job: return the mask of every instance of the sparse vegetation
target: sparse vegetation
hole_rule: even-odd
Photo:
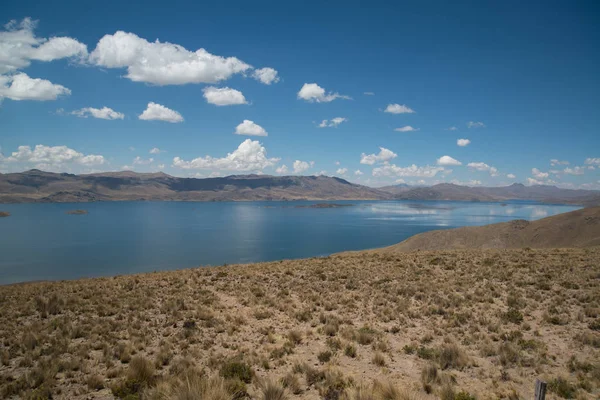
[[[482,398],[530,398],[535,376],[546,377],[551,397],[596,399],[600,394],[600,333],[598,329],[600,314],[600,248],[587,249],[417,252],[404,254],[353,253],[321,258],[178,271],[60,282],[41,282],[0,287],[0,398],[45,398],[64,399],[111,398],[161,400],[171,399],[324,398],[329,400],[408,399],[424,396],[455,400]]]

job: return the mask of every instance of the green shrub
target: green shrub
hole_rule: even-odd
[[[232,379],[237,378],[241,381],[245,383],[251,383],[254,373],[250,366],[242,362],[232,360],[227,362],[221,367],[220,374],[223,378],[228,379]]]
[[[324,352],[320,352],[317,357],[319,361],[319,362],[324,363],[328,362],[331,358],[332,356],[332,352],[330,351],[322,351]]]
[[[514,308],[510,308],[507,312],[503,314],[503,319],[508,322],[510,322],[516,324],[520,324],[523,320],[523,315],[518,309]]]
[[[576,387],[570,383],[566,379],[559,377],[554,379],[548,383],[548,389],[552,392],[563,398],[570,399],[574,398],[576,393]]]

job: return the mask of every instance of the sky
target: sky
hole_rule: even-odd
[[[130,170],[199,178],[253,173],[275,175],[328,175],[375,187],[392,184],[431,185],[442,182],[486,186],[550,184],[570,188],[600,189],[600,4],[596,1],[508,1],[498,2],[396,1],[211,2],[169,1],[42,2],[22,1],[2,5],[0,36],[0,172],[9,173],[35,168],[58,172],[81,173]]]

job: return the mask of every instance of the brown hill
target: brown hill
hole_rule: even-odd
[[[523,220],[517,220],[477,227],[464,227],[455,229],[432,231],[416,235],[398,244],[374,251],[390,253],[420,250],[473,249],[516,248],[551,248],[584,247],[600,245],[600,207],[594,207],[574,211],[530,222]]]
[[[203,179],[174,177],[163,173],[137,173],[129,171],[80,175],[51,173],[37,170],[31,170],[22,173],[0,174],[0,203],[35,202],[81,202],[104,201],[145,200],[213,201],[264,200],[362,200],[390,199],[392,195],[386,192],[360,185],[354,184],[340,178],[323,176],[288,176],[242,175]]]

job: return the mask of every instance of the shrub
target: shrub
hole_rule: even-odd
[[[476,400],[476,397],[465,391],[462,391],[454,395],[454,400]]]
[[[260,397],[263,400],[284,400],[288,398],[285,388],[280,384],[270,380],[262,382],[259,386],[261,394]]]
[[[463,350],[459,348],[456,344],[449,344],[442,346],[442,347],[439,353],[439,362],[442,369],[453,368],[460,369],[467,365],[468,359],[466,355]]]
[[[327,351],[320,352],[317,357],[319,361],[319,362],[324,363],[329,362],[332,356],[332,352],[327,350]]]
[[[92,375],[87,378],[86,383],[89,389],[94,390],[100,390],[104,388],[104,381],[100,376],[96,375]]]
[[[503,314],[503,319],[508,322],[510,322],[516,324],[520,324],[523,320],[523,315],[518,309],[514,308],[510,308],[507,312]]]
[[[294,394],[300,394],[302,391],[299,379],[298,378],[295,374],[289,373],[288,372],[281,380],[282,385]]]
[[[378,352],[377,351],[374,355],[372,360],[373,364],[377,365],[378,366],[383,367],[386,365],[386,361],[385,358],[382,353]]]
[[[129,365],[127,376],[129,380],[148,385],[152,383],[154,378],[154,367],[152,363],[148,360],[142,356],[133,357]]]
[[[367,345],[371,344],[374,341],[375,331],[368,327],[363,327],[358,330],[358,331],[356,335],[356,340],[359,344],[363,345]]]
[[[574,398],[576,393],[576,387],[570,383],[565,379],[561,377],[558,377],[549,382],[548,387],[549,391],[554,393],[563,398],[570,399]]]
[[[302,333],[298,330],[291,330],[288,334],[288,339],[291,343],[296,344],[300,344],[302,341]]]
[[[438,370],[436,366],[430,363],[423,367],[421,374],[421,381],[425,392],[429,394],[433,392],[433,385],[439,383],[440,378],[438,372]]]
[[[222,377],[228,379],[237,378],[241,381],[245,383],[251,383],[254,373],[250,366],[242,362],[232,360],[225,363],[221,368],[220,373]]]
[[[355,346],[351,344],[347,344],[344,350],[344,354],[349,357],[354,358],[357,356],[357,350]]]

